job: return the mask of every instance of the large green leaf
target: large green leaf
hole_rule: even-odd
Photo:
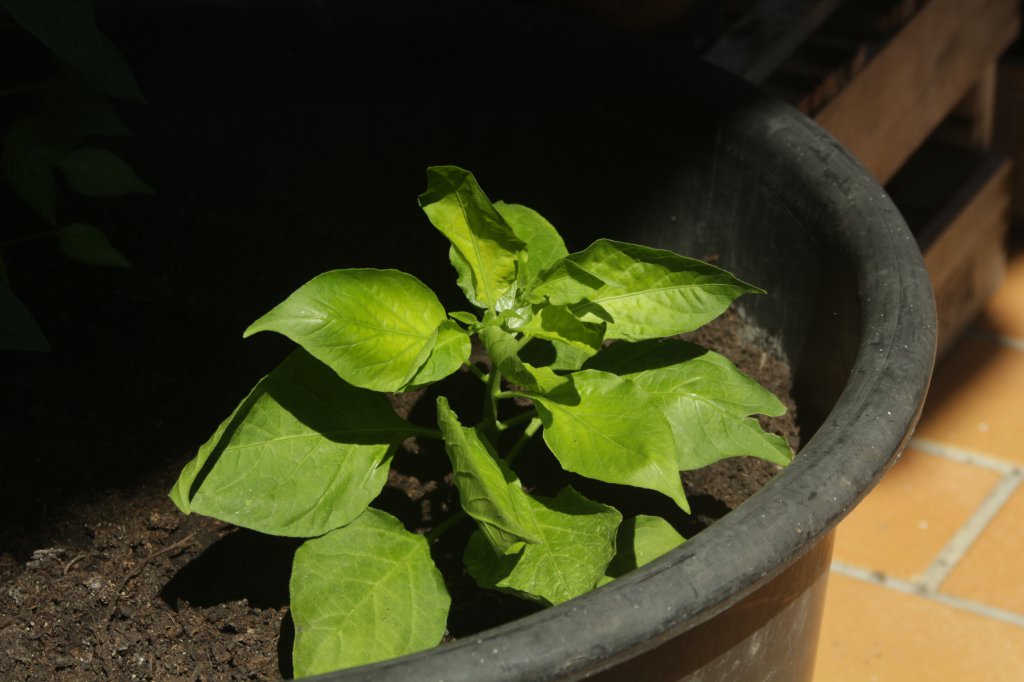
[[[64,253],[74,260],[91,265],[111,267],[130,267],[129,263],[125,257],[111,245],[105,234],[96,227],[81,223],[76,223],[57,230],[58,245]]]
[[[588,361],[584,367],[602,370],[630,378],[661,408],[672,428],[678,467],[682,470],[695,469],[730,456],[747,455],[759,457],[783,466],[793,458],[786,439],[763,431],[751,414],[782,415],[786,409],[773,394],[745,375],[723,356],[691,343],[671,339],[666,341],[621,342],[610,345]]]
[[[0,281],[0,350],[16,350],[47,351],[51,349],[46,337],[29,311],[24,305],[11,291],[5,281]]]
[[[685,539],[662,517],[639,515],[623,521],[618,530],[616,544],[616,555],[607,568],[605,577],[599,583],[605,584],[659,557],[684,543]]]
[[[316,539],[308,540],[296,551],[290,583],[290,609],[295,626],[293,665],[296,678],[310,676],[405,655],[436,646],[444,635],[450,603],[443,579],[432,560],[426,538],[406,531],[398,520],[381,511],[370,508],[350,524]]]
[[[547,392],[566,382],[566,379],[557,375],[548,367],[535,367],[521,360],[518,355],[519,344],[514,335],[503,330],[495,325],[488,325],[481,328],[478,335],[485,348],[503,376],[512,382],[530,391]]]
[[[428,189],[419,197],[419,202],[432,224],[448,238],[454,249],[452,260],[459,275],[459,283],[469,300],[480,307],[493,308],[515,282],[523,243],[516,235],[484,194],[471,173],[453,166],[427,168]]]
[[[455,484],[458,489],[461,506],[478,524],[495,551],[503,553],[515,543],[537,541],[524,524],[523,518],[526,495],[514,473],[496,455],[477,429],[463,427],[443,396],[437,399],[438,424],[444,436],[446,450],[452,464]]]
[[[577,315],[595,322],[607,321],[607,337],[634,340],[664,337],[696,329],[722,313],[737,296],[746,293],[764,293],[758,289],[739,280],[729,273],[709,264],[664,250],[602,239],[595,242],[588,248],[566,258],[605,284],[572,308]],[[547,292],[553,302],[571,302],[557,299],[578,297],[578,278],[562,279],[558,288],[552,280],[536,291]]]
[[[31,33],[59,57],[76,69],[89,85],[110,96],[144,101],[130,69],[118,50],[99,29],[96,23],[91,0],[0,0],[0,7],[6,9],[17,23]]]
[[[570,487],[564,489],[554,498],[528,497],[525,518],[538,540],[535,544],[515,545],[498,555],[480,531],[471,536],[465,552],[466,567],[477,583],[486,588],[503,590],[546,604],[558,604],[590,591],[603,577],[605,570],[615,553],[615,536],[622,517],[616,509],[589,500]]]
[[[275,331],[288,337],[333,369],[346,381],[356,386],[379,391],[397,391],[407,386],[427,360],[433,349],[446,314],[436,296],[427,286],[411,275],[394,270],[352,269],[331,271],[320,275],[298,289],[283,302],[252,324],[244,333],[246,337],[261,331]]]
[[[76,192],[88,197],[117,197],[133,194],[150,194],[154,191],[137,176],[128,164],[115,154],[103,149],[91,147],[83,147],[72,152],[60,159],[58,165],[64,174],[69,184]]]
[[[303,537],[318,535],[351,522],[379,494],[386,481],[391,457],[397,445],[409,434],[412,427],[396,415],[384,395],[347,385],[323,364],[299,349],[262,381],[219,428],[191,462],[184,467],[170,497],[184,513],[196,512],[269,534]]]
[[[661,492],[673,499],[684,511],[689,511],[677,467],[671,427],[657,404],[651,401],[644,389],[626,378],[595,370],[583,370],[572,375],[571,382],[546,395],[532,394],[544,427],[543,438],[564,469],[598,480],[650,489]]]
[[[527,259],[525,266],[524,279],[527,285],[533,281],[544,271],[569,253],[561,237],[554,226],[537,212],[526,206],[498,201],[493,206],[512,229],[516,236],[526,245]]]
[[[13,190],[34,210],[51,224],[56,224],[57,187],[53,169],[58,160],[69,151],[74,144],[74,140],[45,121],[34,117],[25,117],[16,121],[7,132],[0,157],[0,170],[10,183]]]

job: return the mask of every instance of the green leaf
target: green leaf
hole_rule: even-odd
[[[40,118],[26,117],[16,121],[7,132],[0,160],[0,170],[7,178],[16,194],[34,210],[51,224],[56,224],[57,187],[53,171],[54,165],[74,145],[75,141]]]
[[[601,239],[583,251],[567,258],[590,274],[604,281],[604,285],[572,308],[579,317],[597,322],[607,321],[607,338],[634,340],[665,337],[696,329],[718,316],[742,293],[765,293],[737,279],[729,273],[709,264],[664,250]]]
[[[252,324],[244,333],[245,338],[260,331],[273,331],[285,335],[332,368],[342,378],[353,385],[379,391],[398,391],[407,386],[430,356],[446,314],[436,296],[427,286],[411,275],[394,270],[352,269],[331,271],[320,275],[298,289],[283,302]]]
[[[51,347],[40,327],[24,304],[14,295],[5,282],[0,281],[0,350],[50,351]]]
[[[170,496],[183,513],[197,512],[265,533],[298,537],[315,536],[344,525],[356,518],[380,492],[386,481],[391,455],[413,427],[396,415],[384,395],[346,385],[327,367],[299,349],[261,381],[184,468]]]
[[[502,375],[512,382],[530,391],[548,392],[565,383],[566,379],[557,375],[549,367],[535,367],[521,360],[518,355],[519,345],[514,335],[506,332],[496,325],[488,325],[481,328],[478,333],[479,338]]]
[[[438,645],[444,635],[450,603],[443,579],[432,560],[426,538],[407,531],[398,520],[383,512],[370,508],[347,526],[306,542],[296,551],[290,580],[291,612],[295,626],[293,665],[296,678],[310,676],[414,653]]]
[[[476,316],[471,313],[463,311],[450,311],[448,315],[451,319],[455,320],[469,327],[472,327],[479,324],[480,320]]]
[[[685,539],[662,517],[639,515],[623,521],[618,530],[616,544],[616,555],[607,568],[606,575],[600,584],[604,584],[650,562],[684,543]]]
[[[518,480],[508,466],[496,456],[489,444],[476,429],[463,427],[444,397],[437,397],[438,423],[444,437],[446,450],[453,467],[454,478],[462,508],[475,520],[496,552],[503,553],[516,543],[537,541],[524,524],[523,515],[527,497]]]
[[[118,197],[133,194],[152,194],[153,190],[136,175],[129,165],[116,155],[106,150],[92,147],[83,147],[72,152],[62,158],[57,164],[64,174],[70,186],[81,195],[92,197]]]
[[[48,82],[42,92],[46,105],[47,118],[77,138],[86,135],[92,135],[116,137],[129,137],[133,134],[126,127],[105,97],[87,89],[78,83],[62,77]]]
[[[419,198],[420,205],[434,226],[448,238],[452,245],[451,260],[459,275],[459,284],[471,302],[481,308],[494,308],[499,299],[515,283],[519,264],[519,253],[524,245],[483,193],[472,174],[455,166],[440,166],[427,169],[428,188]]]
[[[531,208],[518,204],[513,204],[497,201],[493,206],[512,229],[516,236],[526,245],[527,257],[524,274],[527,287],[544,271],[568,254],[565,244],[555,228],[542,216]]]
[[[529,497],[524,517],[539,540],[536,544],[514,545],[502,554],[496,554],[482,533],[478,531],[471,536],[464,557],[468,572],[482,587],[510,592],[544,604],[558,604],[588,592],[602,579],[607,566],[614,556],[616,531],[622,517],[615,509],[587,499],[572,488],[567,486],[554,498]]]
[[[672,428],[678,467],[682,470],[696,469],[727,457],[743,455],[756,456],[780,465],[788,464],[793,457],[788,444],[781,436],[764,432],[756,420],[748,416],[757,413],[778,417],[786,409],[775,396],[743,373],[724,357],[692,343],[670,339],[665,341],[623,342],[612,344],[588,361],[584,366],[627,377],[642,388],[664,413]]]
[[[107,95],[140,101],[145,101],[130,69],[118,50],[97,27],[91,0],[0,0],[0,6],[7,10],[17,23],[32,34],[58,56],[77,70],[88,84]]]
[[[471,341],[468,333],[456,324],[450,320],[444,320],[439,326],[436,340],[430,355],[409,383],[409,388],[422,387],[445,378],[455,372],[467,362],[471,351]]]
[[[544,427],[543,436],[550,449],[565,469],[593,479],[655,490],[668,496],[685,511],[689,511],[678,472],[670,425],[657,404],[653,404],[643,389],[628,379],[600,371],[582,370],[572,375],[571,382],[546,395],[529,394],[534,400]]]
[[[519,331],[530,336],[559,342],[570,346],[587,355],[592,355],[600,349],[605,336],[605,323],[584,322],[578,318],[565,306],[547,305],[539,305],[531,318]]]
[[[572,305],[587,301],[606,285],[604,281],[575,263],[570,257],[565,257],[544,271],[530,289],[529,300],[536,303],[547,302],[556,305]]]
[[[130,267],[130,263],[109,242],[105,234],[97,228],[87,224],[76,223],[57,230],[58,244],[62,251],[72,259],[90,265],[112,267]]]

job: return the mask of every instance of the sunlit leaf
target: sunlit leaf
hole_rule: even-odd
[[[198,455],[185,466],[170,496],[181,511],[200,513],[265,533],[299,537],[318,535],[351,522],[379,494],[385,483],[393,451],[410,432],[410,425],[399,418],[383,395],[354,387],[339,379],[330,369],[301,350],[295,352],[258,385],[200,449]]]
[[[773,394],[745,375],[724,357],[694,344],[671,339],[665,341],[621,342],[610,345],[587,362],[584,366],[628,377],[648,395],[648,401],[658,405],[671,425],[678,467],[682,470],[695,469],[727,457],[742,455],[756,456],[780,465],[786,465],[793,457],[788,444],[781,436],[764,432],[752,414],[781,415],[786,409]]]
[[[540,214],[526,206],[498,201],[494,207],[521,241],[525,243],[528,256],[525,267],[524,281],[528,284],[535,280],[541,273],[568,254],[565,244],[555,228]]]
[[[446,314],[435,294],[414,276],[394,270],[351,269],[331,271],[320,275],[298,289],[283,302],[252,324],[245,332],[246,337],[261,331],[273,331],[287,336],[337,372],[339,376],[353,385],[380,391],[397,391],[407,386],[427,360],[434,346]]]
[[[370,508],[347,526],[306,542],[296,551],[290,584],[290,610],[295,626],[293,664],[295,677],[304,677],[356,666],[417,652],[437,645],[444,635],[450,603],[443,579],[432,560],[426,538],[407,531],[398,520],[383,512]]]
[[[476,429],[463,427],[444,397],[437,399],[439,427],[444,435],[445,447],[452,464],[455,484],[458,489],[461,506],[477,523],[496,552],[503,552],[518,542],[536,542],[535,538],[524,524],[526,497],[517,478],[497,456]]]
[[[624,520],[619,527],[616,542],[616,554],[606,570],[606,575],[601,584],[606,583],[644,565],[681,545],[685,540],[664,518],[652,516],[640,515]]]
[[[565,488],[554,498],[528,497],[525,518],[537,541],[533,544],[514,545],[502,554],[497,554],[479,530],[471,537],[465,553],[465,563],[470,574],[483,587],[507,591],[544,604],[558,604],[590,591],[602,578],[607,566],[614,556],[616,531],[621,519],[619,512],[613,508],[587,499],[572,488]]]
[[[427,169],[428,188],[418,200],[433,225],[449,239],[453,248],[452,262],[459,274],[459,283],[469,300],[480,307],[493,308],[499,299],[515,283],[519,261],[519,253],[524,245],[487,198],[471,173],[453,166],[438,166]]]
[[[565,469],[593,479],[655,490],[668,496],[685,511],[689,511],[672,448],[672,429],[658,406],[651,401],[643,389],[628,379],[600,371],[584,370],[573,374],[570,382],[545,395],[532,395],[544,426],[543,436],[550,449]]]

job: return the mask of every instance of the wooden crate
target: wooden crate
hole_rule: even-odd
[[[1010,220],[1011,164],[1005,157],[989,153],[996,124],[997,60],[1020,32],[1020,0],[870,0],[844,4],[831,15],[777,38],[776,50],[748,51],[741,74],[806,112],[831,133],[888,189],[917,236],[935,290],[939,329],[939,353],[944,353],[977,315],[1002,278],[1006,261],[1005,238]],[[1017,153],[1024,155],[1024,112],[1018,111],[1014,120],[1004,120],[1003,139],[1014,136]],[[1024,89],[1010,92],[1000,87],[1000,101],[1015,97],[1018,108],[1024,103]],[[717,49],[744,38],[741,31],[718,42]],[[820,9],[821,0],[790,3]],[[777,45],[800,43],[783,55]],[[728,63],[711,50],[712,62]]]
[[[935,295],[938,324],[938,358],[942,356],[956,343],[1002,280],[1006,265],[1006,238],[1010,220],[1012,162],[1004,155],[996,152],[965,150],[934,140],[926,144],[907,162],[888,187],[890,195],[901,209],[924,252],[924,258]]]

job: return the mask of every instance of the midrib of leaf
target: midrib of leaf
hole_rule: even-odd
[[[456,188],[454,195],[459,204],[463,216],[465,221],[478,266],[482,269],[483,259],[476,235],[469,223],[467,208]],[[481,272],[481,284],[485,289],[487,305],[493,306],[496,300],[493,296],[485,273]]]
[[[571,591],[565,577],[564,573],[560,570],[556,558],[557,556],[546,541],[541,541],[540,546],[543,550],[545,556],[544,561],[549,564],[556,575],[562,587],[564,593],[570,593]],[[541,525],[537,521],[535,516],[531,513],[531,524],[537,534],[541,537],[547,537],[541,528]]]
[[[690,284],[651,288],[646,289],[639,291],[634,291],[612,296],[598,297],[589,300],[592,303],[599,303],[643,296],[648,294],[690,289],[705,289],[713,287],[735,287],[726,283],[713,283],[711,284]]]
[[[343,322],[347,325],[365,328],[376,332],[400,335],[418,339],[423,339],[428,338],[431,334],[422,335],[400,329],[384,327],[352,319],[345,315],[334,305],[329,303],[325,303],[325,307],[329,308],[335,315],[335,320]],[[349,344],[340,343],[333,346],[335,347],[345,347],[357,345],[362,342],[354,342]],[[327,320],[327,316],[320,314],[312,317],[316,320],[323,321]],[[340,294],[340,297],[349,298],[359,304],[359,299],[355,297]],[[312,319],[308,317],[297,317],[293,318],[297,320]],[[396,319],[403,321],[397,316],[392,316]],[[334,325],[338,322],[331,321]]]

